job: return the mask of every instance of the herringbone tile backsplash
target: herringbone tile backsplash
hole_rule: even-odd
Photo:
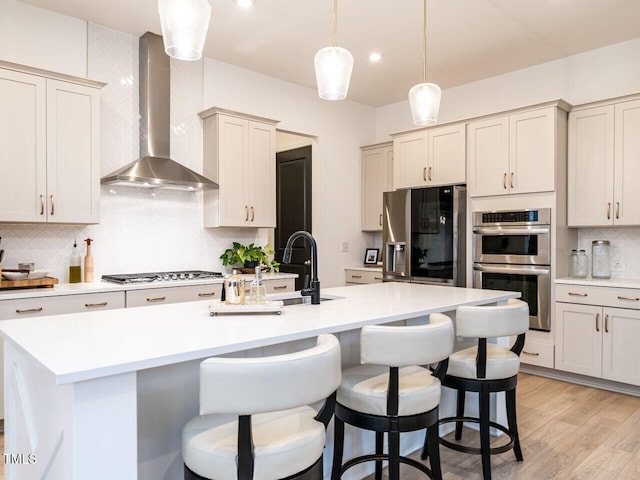
[[[219,256],[233,241],[266,243],[266,233],[252,229],[203,229],[201,193],[154,191],[123,187],[101,187],[101,224],[85,226],[66,226],[42,224],[28,225],[0,225],[1,247],[5,249],[3,268],[15,268],[19,262],[34,262],[37,269],[45,269],[62,282],[68,281],[68,260],[76,237],[82,257],[85,253],[84,238],[92,238],[96,280],[103,274],[188,269],[222,270]],[[138,38],[90,23],[88,37],[88,77],[108,83],[101,92],[101,175],[105,175],[139,157],[138,62]],[[203,63],[171,61],[171,157],[197,172],[202,172],[202,127],[197,113],[203,109]]]

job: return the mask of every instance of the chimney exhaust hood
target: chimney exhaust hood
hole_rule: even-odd
[[[139,78],[140,86],[139,95],[140,115],[140,158],[102,178],[100,184],[158,188],[191,191],[207,188],[217,189],[218,185],[212,181],[169,158],[170,154],[170,60],[164,51],[162,37],[147,31],[139,40]]]

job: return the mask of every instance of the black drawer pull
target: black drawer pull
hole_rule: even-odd
[[[146,299],[147,302],[152,302],[163,301],[167,298],[164,296],[161,297],[149,298]]]
[[[356,278],[358,279],[362,278],[362,275],[351,275],[352,278]]]
[[[18,309],[17,308],[16,313],[20,314],[21,313],[28,313],[39,312],[43,311],[43,307],[37,307],[39,308],[23,309]]]
[[[105,302],[97,303],[87,303],[86,302],[85,307],[89,308],[96,307],[102,307],[107,306],[108,302],[106,300]]]
[[[215,292],[211,292],[209,293],[198,293],[198,296],[201,297],[210,297],[215,296]]]

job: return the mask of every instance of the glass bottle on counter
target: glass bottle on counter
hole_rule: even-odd
[[[610,242],[605,240],[594,240],[592,243],[592,278],[607,279],[611,277],[610,245]]]
[[[250,286],[250,304],[264,304],[266,300],[266,287],[262,279],[261,270],[261,266],[255,266],[255,278],[252,282]]]
[[[77,245],[77,240],[74,239],[74,243],[72,253],[69,260],[69,283],[79,283],[82,281],[82,277],[81,256],[78,250]]]
[[[588,274],[589,270],[588,258],[584,249],[573,249],[570,257],[569,274],[570,277],[579,278],[586,278]]]
[[[224,287],[225,291],[225,303],[231,305],[241,305],[245,303],[245,280],[239,275],[237,270],[234,269],[232,275],[225,277]]]

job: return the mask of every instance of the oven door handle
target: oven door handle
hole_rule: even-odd
[[[473,227],[473,234],[496,235],[520,235],[543,234],[549,234],[550,230],[549,226],[539,227],[527,227],[522,226],[518,227]]]
[[[473,269],[480,272],[491,273],[517,274],[540,275],[546,275],[550,274],[550,268],[546,266],[528,265],[497,265],[477,264],[477,263],[473,265]]]

